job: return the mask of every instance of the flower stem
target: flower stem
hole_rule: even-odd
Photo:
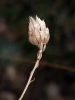
[[[17,100],[23,100],[21,99],[25,96],[24,95],[26,92],[28,88],[28,87],[32,81],[32,78],[34,73],[36,69],[39,65],[39,62],[42,56],[42,50],[39,50],[39,54],[37,56],[37,60],[34,66],[34,67],[31,72],[27,83],[19,99]]]

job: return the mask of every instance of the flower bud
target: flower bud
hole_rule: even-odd
[[[45,27],[47,26],[46,25],[44,21],[43,19],[43,21],[39,18],[36,16],[36,19],[35,19],[31,17],[30,16],[29,29],[29,42],[33,44],[33,45],[37,45],[40,49],[42,47],[40,46],[46,45],[48,42],[50,37],[49,33],[49,29]]]

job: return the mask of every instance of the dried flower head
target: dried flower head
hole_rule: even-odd
[[[29,29],[29,42],[33,44],[34,45],[36,45],[41,49],[44,44],[45,46],[48,42],[50,37],[49,33],[49,29],[45,27],[47,26],[46,25],[44,21],[43,19],[43,21],[39,18],[36,16],[36,19],[35,19],[31,17],[30,16]]]
[[[29,29],[29,39],[30,43],[34,44],[32,45],[37,45],[39,48],[39,52],[37,54],[37,60],[34,66],[34,67],[31,72],[27,83],[25,87],[23,92],[20,97],[19,100],[23,100],[22,99],[28,88],[29,84],[33,81],[35,80],[32,80],[33,75],[36,69],[39,65],[39,62],[42,57],[42,53],[45,49],[46,48],[46,44],[48,43],[50,37],[49,33],[49,29],[47,28],[46,27],[45,22],[41,20],[41,19],[36,16],[36,19],[35,19],[31,17],[30,16]]]

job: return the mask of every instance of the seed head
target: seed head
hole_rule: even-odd
[[[29,42],[33,44],[33,45],[37,45],[41,50],[41,46],[43,45],[46,45],[48,42],[50,37],[49,30],[50,29],[46,28],[46,24],[45,24],[44,20],[42,20],[36,16],[36,18],[35,19],[31,17],[28,19],[30,20],[29,25]]]

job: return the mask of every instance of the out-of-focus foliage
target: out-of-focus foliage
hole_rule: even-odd
[[[35,15],[36,15],[42,19],[44,19],[48,28],[49,28],[51,37],[46,49],[44,53],[43,52],[43,56],[42,60],[45,61],[63,65],[66,65],[71,67],[75,67],[75,1],[73,0],[25,0],[0,0],[0,56],[2,56],[23,57],[29,59],[36,59],[36,54],[38,50],[39,49],[35,46],[31,45],[28,41],[28,32],[29,16],[31,16],[35,17]],[[35,81],[28,91],[25,97],[25,99],[32,100],[64,100],[64,98],[67,100],[75,100],[75,86],[74,88],[75,82],[75,78],[74,80],[75,74],[73,73],[51,68],[48,68],[46,65],[43,69],[43,67],[39,68],[35,74],[37,80]],[[4,100],[4,99],[2,99],[2,95],[4,97],[5,94],[11,95],[11,98],[15,98],[16,100],[16,96],[19,97],[27,81],[29,73],[33,66],[33,65],[22,63],[13,61],[5,60],[0,58],[0,80],[0,92],[1,92],[0,96],[1,100]],[[11,73],[13,66],[15,73],[14,80],[12,80],[7,76],[10,75],[10,76],[14,75]],[[33,90],[33,93],[29,92]],[[5,100],[7,97],[5,95]],[[13,93],[15,94],[13,97]],[[9,74],[7,74],[8,71]],[[11,93],[8,92],[11,91]],[[15,99],[10,99],[13,100]]]
[[[30,52],[27,53],[32,53],[32,51],[30,51],[31,46],[30,45],[28,41],[28,34],[27,36],[28,30],[28,26],[29,16],[34,16],[37,14],[40,18],[45,20],[48,27],[49,27],[51,35],[50,43],[47,46],[46,52],[43,54],[47,55],[43,57],[43,59],[49,56],[51,58],[47,60],[52,62],[64,64],[68,65],[73,66],[74,66],[75,50],[75,38],[74,40],[75,33],[74,35],[75,29],[74,30],[75,22],[75,4],[74,0],[56,0],[57,1],[53,0],[31,0],[33,1],[25,0],[18,1],[16,0],[1,0],[0,3],[0,16],[1,14],[0,21],[1,19],[0,23],[3,23],[0,26],[4,28],[3,31],[1,28],[0,31],[1,31],[0,34],[2,34],[2,35],[10,40],[18,40],[18,41],[22,47],[23,46],[25,45],[29,50]],[[4,29],[8,31],[6,31],[4,33]],[[33,51],[34,53],[35,51],[35,49],[33,49]],[[26,49],[25,50],[26,52]]]

